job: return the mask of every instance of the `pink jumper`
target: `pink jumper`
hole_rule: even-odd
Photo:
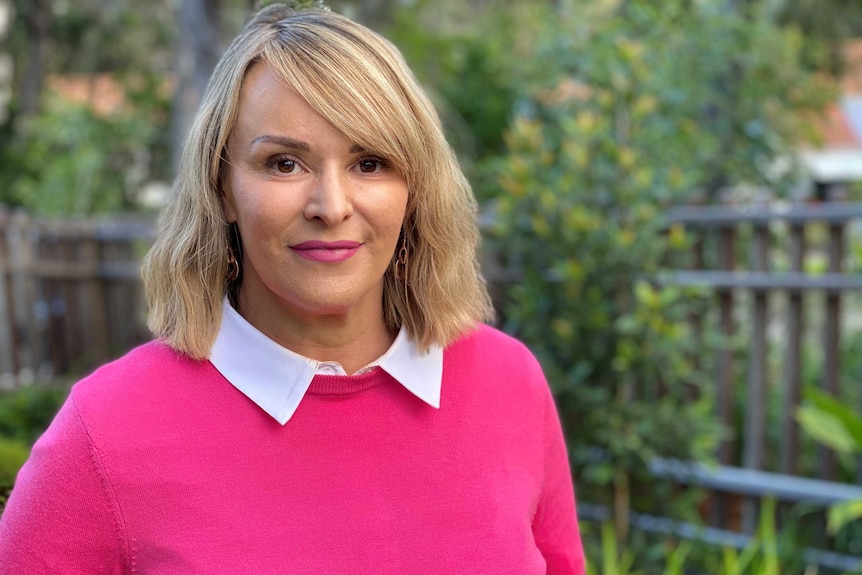
[[[522,344],[485,325],[445,350],[440,410],[423,403],[379,368],[359,376],[316,376],[293,418],[283,427],[232,386],[208,361],[192,361],[160,343],[145,344],[78,383],[21,472],[0,524],[0,574],[237,574],[580,575],[585,571],[571,479],[563,438],[552,398],[538,363]]]

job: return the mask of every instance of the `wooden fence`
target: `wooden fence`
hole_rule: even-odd
[[[769,469],[788,474],[798,474],[800,470],[800,431],[793,416],[801,398],[803,367],[803,341],[819,342],[822,350],[822,368],[819,378],[819,387],[833,395],[840,396],[842,326],[848,318],[847,313],[862,314],[862,309],[851,310],[846,307],[847,298],[855,292],[862,293],[862,273],[846,273],[847,241],[855,224],[862,223],[862,203],[809,203],[780,206],[771,205],[680,207],[668,211],[670,224],[683,225],[696,235],[696,240],[689,269],[673,271],[663,278],[672,284],[705,286],[715,290],[719,329],[728,341],[740,334],[740,317],[746,317],[750,324],[747,336],[747,391],[741,451],[730,440],[724,444],[719,454],[720,462],[755,469]],[[740,355],[731,345],[720,350],[716,377],[719,415],[726,424],[732,425],[734,418],[733,401],[737,387],[734,366]],[[778,383],[784,390],[780,413],[779,454],[770,454],[767,449],[767,389]],[[770,375],[767,370],[770,345],[783,345],[783,373]],[[818,467],[819,478],[836,480],[835,459],[825,453]],[[824,269],[812,273],[805,270],[806,256],[825,261]],[[750,253],[746,261],[739,249],[739,238],[747,235]],[[779,298],[784,298],[784,307],[772,305]],[[818,321],[813,326],[809,321],[812,316]],[[769,325],[777,327],[770,336]],[[814,308],[816,298],[821,306]],[[810,334],[811,328],[821,332]]]
[[[842,349],[862,328],[862,302],[856,296],[862,293],[862,274],[846,269],[853,260],[848,249],[851,236],[860,242],[862,203],[824,203],[775,205],[691,206],[673,208],[666,214],[670,225],[681,225],[696,239],[689,259],[661,278],[667,284],[707,287],[714,292],[714,317],[695,319],[700,325],[710,321],[723,337],[715,363],[718,416],[736,435],[720,446],[718,469],[684,467],[656,461],[655,472],[713,490],[713,525],[737,528],[731,495],[742,496],[742,529],[751,533],[757,520],[757,498],[769,496],[792,503],[806,503],[821,508],[841,501],[862,500],[862,465],[854,476],[840,475],[834,454],[822,448],[813,464],[802,448],[801,432],[795,418],[805,384],[816,386],[862,410],[862,373],[848,374],[842,365]],[[828,554],[819,562],[843,568],[853,564],[852,557]]]
[[[79,221],[36,219],[20,213],[0,212],[0,386],[7,388],[37,380],[46,380],[58,376],[76,376],[86,372],[106,360],[116,357],[148,337],[145,325],[145,306],[139,274],[140,259],[153,237],[153,222],[148,220],[106,221]]]

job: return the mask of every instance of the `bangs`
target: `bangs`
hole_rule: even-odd
[[[392,48],[379,41],[374,45],[346,31],[322,28],[318,24],[313,30],[304,25],[300,18],[293,18],[289,26],[279,31],[277,40],[263,47],[260,60],[265,63],[309,103],[311,107],[353,142],[371,152],[382,156],[411,182],[411,174],[422,168],[416,165],[422,140],[422,125],[417,119],[408,90],[399,82],[399,74],[390,65],[395,54]]]

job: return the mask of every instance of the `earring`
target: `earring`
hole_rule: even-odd
[[[228,236],[227,263],[225,276],[226,284],[226,294],[229,302],[235,309],[239,309],[239,301],[238,297],[242,271],[241,267],[242,257],[242,246],[238,226],[235,221],[228,226]]]
[[[226,278],[228,282],[232,282],[236,281],[239,276],[240,268],[232,249],[229,246],[228,250],[227,265],[227,269]]]
[[[240,239],[238,226],[236,222],[232,222],[228,227],[227,269],[225,278],[230,284],[236,281],[240,278],[241,272],[241,267],[242,249]]]
[[[402,241],[394,267],[394,273],[397,279],[402,281],[407,282],[408,249],[406,234],[402,233]]]

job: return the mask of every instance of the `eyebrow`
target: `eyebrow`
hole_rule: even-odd
[[[252,147],[259,143],[273,143],[281,145],[285,147],[306,151],[310,151],[310,146],[305,142],[282,136],[270,135],[262,135],[253,139],[250,145]]]
[[[249,147],[252,147],[259,143],[274,143],[289,148],[305,151],[310,151],[310,147],[308,143],[283,136],[273,135],[262,135],[253,139]],[[368,151],[364,147],[354,143],[349,150],[349,153],[362,153]]]

